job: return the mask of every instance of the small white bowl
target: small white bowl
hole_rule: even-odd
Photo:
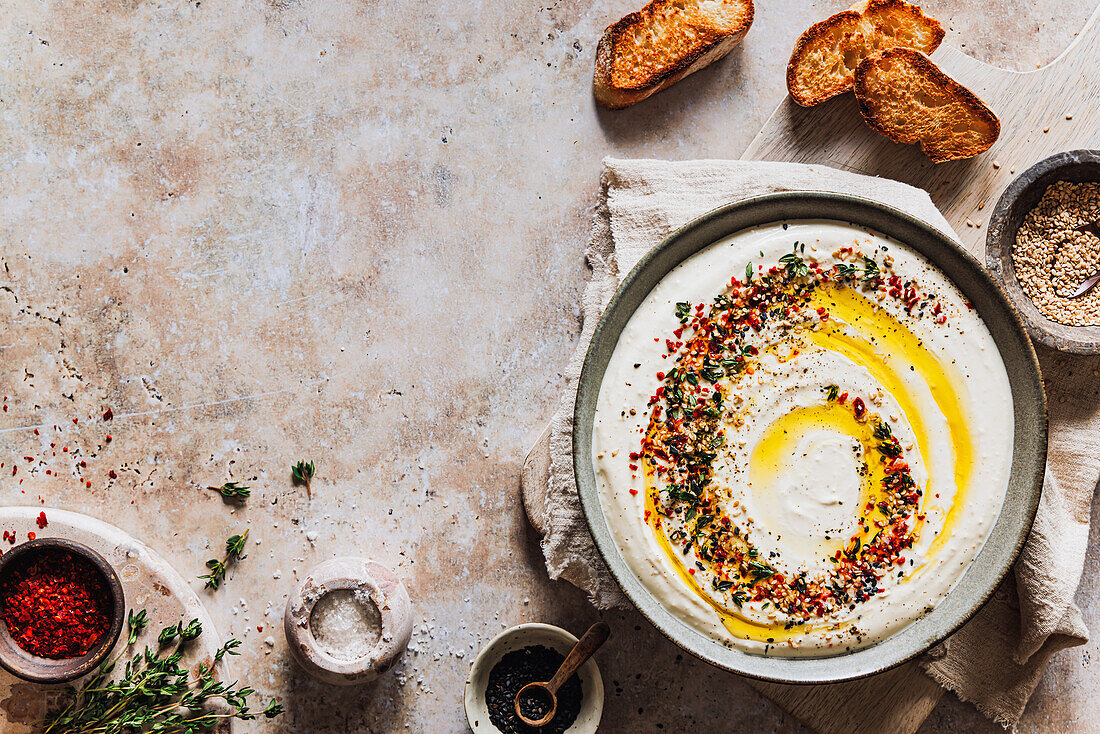
[[[556,651],[565,657],[579,639],[562,628],[540,623],[528,623],[506,629],[485,645],[472,664],[465,686],[464,702],[468,723],[474,734],[498,734],[498,730],[490,720],[485,696],[490,672],[505,654],[532,645],[542,645]],[[566,730],[566,734],[594,734],[597,730],[602,714],[604,699],[604,690],[601,676],[594,658],[590,658],[578,671],[582,693],[581,709],[574,723]]]

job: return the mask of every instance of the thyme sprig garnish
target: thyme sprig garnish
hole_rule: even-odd
[[[145,610],[136,613],[131,610],[128,616],[128,645],[116,657],[106,660],[73,696],[67,706],[40,722],[41,734],[117,734],[143,732],[162,734],[197,734],[209,732],[220,722],[228,719],[251,720],[278,716],[284,709],[274,699],[259,711],[252,711],[247,700],[255,691],[235,683],[225,684],[215,679],[214,666],[227,655],[238,655],[239,640],[230,639],[214,653],[213,664],[199,663],[192,671],[180,665],[187,645],[201,635],[202,627],[198,620],[166,627],[161,631],[156,648],[147,647],[127,660],[121,679],[112,680],[111,676],[117,664],[149,624]]]
[[[250,496],[250,488],[235,481],[229,481],[220,486],[208,486],[207,489],[217,492],[225,499],[243,499]]]
[[[225,577],[228,566],[244,558],[243,551],[249,532],[247,529],[244,533],[229,537],[226,541],[224,559],[213,558],[207,561],[205,565],[209,569],[210,573],[200,576],[199,579],[206,579],[205,588],[217,591]]]
[[[849,281],[859,279],[864,285],[877,286],[882,279],[881,270],[877,262],[873,258],[863,255],[861,264],[841,263],[834,265],[833,272],[838,279]]]
[[[301,484],[304,484],[307,490],[307,495],[311,496],[311,481],[315,474],[315,467],[313,461],[307,462],[303,460],[299,460],[296,464],[292,466],[292,476],[295,481]]]
[[[801,243],[796,242],[794,252],[783,255],[779,260],[787,272],[790,277],[806,277],[811,273],[808,265],[798,252],[798,248]],[[804,253],[804,245],[802,245],[802,250]]]

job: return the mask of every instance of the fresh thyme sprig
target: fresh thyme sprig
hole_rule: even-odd
[[[881,270],[877,262],[873,259],[864,255],[862,258],[862,264],[840,263],[834,265],[834,272],[837,277],[843,279],[852,279],[859,278],[865,285],[875,285],[882,279]]]
[[[781,256],[783,257],[778,260],[792,277],[804,277],[810,274],[810,267],[799,253],[799,245],[802,245],[802,252],[805,253],[806,249],[806,245],[801,242],[794,242],[794,251]]]
[[[226,549],[224,559],[209,559],[205,565],[211,572],[198,578],[206,579],[205,588],[217,590],[224,579],[228,565],[236,562],[244,558],[243,551],[249,532],[247,529],[244,533],[227,538],[225,545]]]
[[[292,466],[292,475],[294,480],[299,483],[304,484],[307,489],[307,494],[311,497],[311,481],[315,473],[315,467],[312,461],[308,462],[301,460]]]
[[[247,699],[255,690],[234,683],[226,684],[216,680],[213,667],[227,655],[238,655],[239,640],[231,639],[215,652],[213,665],[198,664],[193,674],[180,665],[186,645],[201,635],[203,629],[197,619],[185,625],[181,622],[161,631],[156,649],[148,647],[127,661],[121,680],[111,680],[111,674],[126,651],[104,662],[73,696],[72,700],[64,709],[49,715],[41,723],[41,734],[114,734],[122,732],[157,732],[161,734],[198,734],[212,731],[219,722],[228,719],[253,720],[260,717],[273,718],[283,712],[282,706],[273,700],[257,713],[250,710]],[[129,635],[127,649],[131,649],[148,623],[146,611],[128,615]]]
[[[235,481],[229,481],[220,486],[208,486],[207,489],[217,492],[225,499],[243,499],[250,496],[250,488]]]

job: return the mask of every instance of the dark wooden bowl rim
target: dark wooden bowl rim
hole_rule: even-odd
[[[1055,321],[1042,314],[1023,290],[1016,277],[1012,254],[1017,232],[1024,218],[1038,203],[1048,186],[1058,181],[1083,182],[1100,182],[1100,150],[1081,149],[1059,153],[1044,159],[1024,171],[1011,182],[998,201],[992,213],[986,239],[986,261],[989,271],[1007,293],[1031,338],[1041,344],[1062,351],[1079,354],[1100,354],[1100,326],[1072,326]]]

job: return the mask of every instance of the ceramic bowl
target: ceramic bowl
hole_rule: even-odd
[[[374,561],[358,558],[336,558],[321,564],[308,572],[299,588],[289,597],[284,616],[284,630],[291,652],[304,669],[319,680],[338,685],[353,685],[371,681],[389,670],[405,651],[411,636],[412,628],[411,600],[405,587],[391,570]],[[340,659],[328,653],[316,640],[312,626],[312,614],[317,602],[329,592],[349,590],[364,594],[377,609],[380,616],[381,633],[376,642],[364,655],[351,659]]]
[[[987,601],[1013,564],[1029,532],[1040,495],[1047,447],[1046,403],[1036,354],[1020,319],[997,284],[973,257],[939,230],[899,210],[860,197],[822,192],[786,192],[750,198],[715,210],[684,226],[647,254],[623,280],[598,323],[581,371],[573,421],[573,461],[582,507],[600,553],[625,594],[662,633],[685,650],[717,666],[743,675],[783,683],[824,683],[844,681],[872,675],[912,659],[959,628]],[[734,649],[688,625],[651,595],[622,557],[604,516],[591,460],[593,418],[604,372],[626,322],[662,277],[688,257],[731,234],[757,225],[801,219],[837,220],[872,229],[905,244],[937,265],[963,293],[990,330],[1008,374],[1013,404],[1014,426],[1012,464],[1005,499],[986,543],[948,595],[926,615],[877,644],[834,656],[810,657],[761,656]]]
[[[465,686],[464,700],[467,719],[471,730],[477,734],[499,734],[499,730],[490,721],[485,695],[490,672],[505,654],[532,645],[542,645],[556,651],[565,657],[579,639],[562,628],[540,623],[528,623],[516,626],[503,631],[484,646],[472,664]],[[594,658],[590,658],[578,671],[582,692],[582,702],[580,711],[574,723],[566,730],[567,734],[592,734],[597,731],[603,711],[604,693],[602,679]]]
[[[1000,198],[991,216],[986,243],[986,259],[989,270],[1001,284],[1021,316],[1029,333],[1037,342],[1062,351],[1081,354],[1100,354],[1100,326],[1072,326],[1053,321],[1041,313],[1023,291],[1017,280],[1012,255],[1018,229],[1027,213],[1036,206],[1049,185],[1062,180],[1074,182],[1092,181],[1100,183],[1100,150],[1076,150],[1060,153],[1042,160],[1020,174],[1008,187]]]
[[[95,646],[84,656],[74,658],[58,659],[43,658],[23,650],[11,637],[6,624],[0,623],[0,666],[19,678],[36,683],[60,683],[74,680],[94,670],[109,654],[120,636],[125,616],[125,600],[121,583],[115,571],[103,557],[85,545],[61,538],[48,538],[29,541],[16,546],[0,556],[0,583],[19,564],[29,560],[34,556],[48,550],[65,550],[87,561],[99,571],[107,587],[112,617],[111,626]]]

